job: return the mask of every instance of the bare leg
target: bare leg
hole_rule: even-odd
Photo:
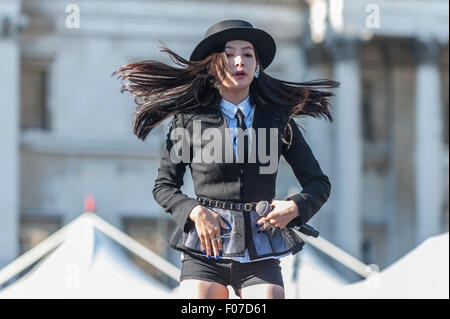
[[[267,299],[285,299],[284,289],[282,286],[271,284],[257,284],[259,285],[254,285],[247,287],[241,289],[241,298]]]
[[[180,282],[180,291],[183,298],[192,299],[229,299],[229,292],[227,287],[219,283],[193,279],[187,279]]]

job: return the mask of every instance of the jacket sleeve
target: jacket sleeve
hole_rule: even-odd
[[[286,160],[292,168],[297,179],[302,187],[302,191],[286,198],[286,200],[292,200],[297,204],[300,215],[292,220],[286,227],[300,226],[306,224],[319,210],[328,199],[331,192],[331,185],[328,177],[322,171],[309,146],[306,142],[300,130],[295,121],[291,119],[290,124],[291,124],[293,137],[291,147],[287,148],[288,144],[283,144],[282,153]]]
[[[195,199],[189,197],[181,192],[180,188],[183,184],[183,179],[186,169],[187,163],[181,160],[177,163],[171,159],[170,154],[172,148],[174,144],[170,137],[172,130],[176,127],[184,127],[181,116],[176,115],[167,135],[167,139],[164,145],[160,162],[160,166],[158,170],[158,175],[155,181],[153,192],[154,199],[158,204],[162,206],[165,211],[171,214],[177,224],[184,232],[188,232],[194,225],[193,221],[188,216],[191,211],[196,205],[200,205],[201,203]]]

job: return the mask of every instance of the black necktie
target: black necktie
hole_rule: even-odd
[[[235,115],[238,121],[238,127],[241,128],[244,133],[246,132],[247,128],[246,123],[245,125],[244,117],[245,117],[241,109],[238,109]],[[248,162],[248,136],[246,135],[244,136],[243,137],[243,141],[240,141],[239,137],[237,143],[237,150],[239,150],[239,144],[243,142],[244,144],[244,148],[243,146],[244,152],[244,163]],[[242,162],[240,158],[239,160]]]

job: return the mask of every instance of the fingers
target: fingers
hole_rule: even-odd
[[[256,226],[258,229],[258,233],[262,231],[268,231],[273,229],[273,227],[277,227],[278,225],[277,217],[279,216],[279,212],[274,210],[276,207],[275,203],[273,203],[277,201],[274,201],[270,204],[271,208],[271,212],[264,217],[261,217],[258,221]]]
[[[215,236],[212,240],[212,244],[215,258],[218,259],[218,257],[222,255],[223,249],[221,237],[221,228],[228,230],[231,230],[231,226],[224,221],[220,215],[215,212],[211,210],[210,210],[212,214],[216,219],[219,226],[219,228],[214,228],[214,232]]]
[[[215,237],[210,236],[210,234],[203,229],[201,228],[202,229],[197,229],[197,233],[200,240],[202,253],[210,258],[211,254],[212,256],[213,247],[211,243],[211,240]]]
[[[263,217],[259,219],[256,225],[256,226],[258,229],[258,233],[262,231],[267,231],[271,229],[270,224],[266,218],[264,217]]]
[[[226,230],[231,230],[231,226],[226,223],[220,216],[218,216],[218,220],[221,228],[228,229]]]
[[[221,229],[223,228],[231,231],[231,227],[222,219],[220,215],[210,209],[206,209],[208,213],[199,218],[196,219],[196,225],[197,233],[199,237],[201,243],[201,247],[203,254],[207,255],[208,259],[212,257],[218,259],[222,255],[223,249],[221,235]]]
[[[270,213],[266,216],[259,219],[256,226],[258,229],[258,233],[262,231],[272,231],[274,227],[275,228],[277,227],[282,228],[283,225],[280,219],[281,217],[280,213],[275,211]]]
[[[216,249],[217,243],[217,239],[214,239],[218,236],[215,236],[211,233],[206,233],[205,235],[199,236],[201,239],[202,246],[204,246],[204,248],[202,247],[203,252],[210,260],[211,256],[216,256],[216,251],[218,251],[217,247]]]
[[[258,227],[258,232],[262,231],[263,229],[261,228],[265,227],[262,225],[264,225],[263,221],[264,217],[263,217],[259,219],[258,220],[255,226],[256,226],[257,229]]]
[[[220,228],[221,227],[216,226],[214,227],[213,228],[211,234],[210,232],[210,236],[211,242],[213,255],[214,255],[216,259],[218,259],[220,254],[219,251],[222,248],[219,248],[219,246],[221,247],[221,240],[220,235],[221,237]],[[219,244],[220,241],[220,245]]]
[[[231,230],[231,226],[224,221],[221,217],[220,215],[213,211],[209,209],[207,210],[216,218],[218,222],[220,227],[229,230]]]
[[[219,226],[214,226],[208,230],[199,233],[199,237],[201,242],[202,251],[208,258],[215,257],[217,260],[222,253],[223,248],[222,244],[220,228]]]
[[[217,246],[217,250],[215,250],[215,255],[217,260],[218,258],[218,257],[222,255],[223,250],[222,241],[220,235],[221,237],[220,231],[219,234],[214,242]]]
[[[219,216],[218,215],[218,220],[221,228],[223,228],[227,230],[232,230],[232,227],[228,224]],[[220,237],[217,241],[219,250],[219,256],[221,256],[223,251],[222,241]]]
[[[282,225],[282,220],[283,218],[279,211],[274,211],[270,213],[267,216],[268,223],[275,227],[281,227]]]
[[[198,234],[201,244],[201,249],[204,255],[205,254],[207,253],[207,247],[206,240],[205,236],[203,236],[199,234],[199,236]]]
[[[270,212],[268,215],[267,213],[266,219],[270,221],[271,220],[277,217],[280,214],[276,211],[274,211]]]

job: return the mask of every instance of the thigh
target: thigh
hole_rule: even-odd
[[[216,282],[211,282],[202,280],[192,279],[187,279],[180,282],[180,291],[182,298],[193,299],[229,299],[229,292],[227,287],[223,285]]]
[[[240,294],[241,298],[272,298],[276,299],[285,298],[283,278],[280,265],[280,261],[277,259],[265,259],[267,260],[246,263],[239,268],[239,278],[236,278],[234,285],[236,287],[236,291],[240,290]]]
[[[241,289],[241,298],[262,299],[284,299],[285,297],[284,289],[281,285],[267,284],[256,284],[242,288]]]
[[[187,254],[183,258],[180,280],[180,292],[184,298],[205,298],[209,299],[216,298],[228,298],[229,291],[227,287],[229,278],[229,270],[226,265],[219,264],[212,261],[209,261],[200,256],[195,257]]]

